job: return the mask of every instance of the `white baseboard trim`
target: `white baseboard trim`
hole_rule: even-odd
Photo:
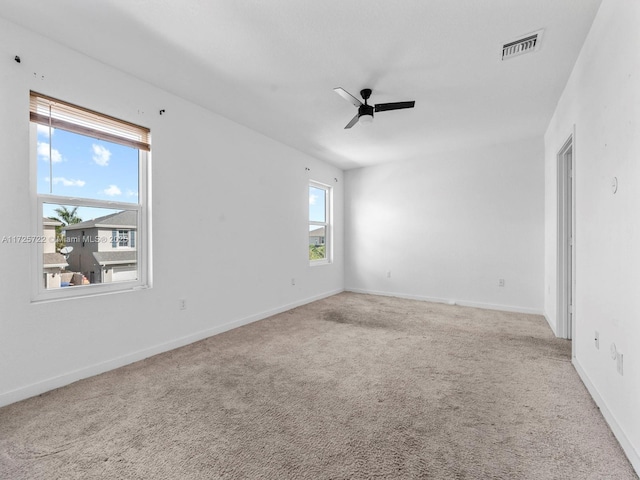
[[[588,376],[576,358],[574,356],[572,363],[583,383],[592,397],[622,448],[637,474],[640,474],[640,454],[635,449],[625,434],[623,429],[609,408],[596,388],[590,380]]]
[[[545,313],[544,312],[544,317],[548,324],[551,330],[556,337],[558,336],[556,331],[555,326],[550,320],[547,314]]]
[[[310,297],[239,319],[160,344],[122,356],[69,372],[0,394],[0,407],[8,405],[70,384],[74,382],[112,370],[195,342],[263,319],[312,302],[335,295],[344,291],[342,288]]]
[[[543,315],[543,311],[538,309],[531,308],[497,304],[492,304],[460,300],[456,300],[441,298],[416,295],[391,292],[387,292],[363,289],[351,288],[345,288],[346,291],[365,294],[396,297],[401,298],[423,301],[448,304],[494,310],[528,314]]]

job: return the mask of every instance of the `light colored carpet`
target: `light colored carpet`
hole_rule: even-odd
[[[0,409],[0,479],[367,479],[638,479],[570,363],[570,342],[554,338],[542,317],[492,311],[384,297],[344,293],[96,377]]]

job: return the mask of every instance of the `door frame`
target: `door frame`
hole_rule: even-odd
[[[575,305],[575,249],[576,245],[575,226],[575,130],[565,142],[557,155],[558,177],[558,226],[557,293],[557,336],[566,339],[575,339],[576,312]],[[572,342],[572,357],[575,356],[574,342]]]

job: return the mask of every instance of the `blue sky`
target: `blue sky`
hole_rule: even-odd
[[[326,222],[325,213],[326,191],[322,189],[310,186],[309,189],[309,221]],[[310,231],[319,228],[316,226],[310,226]]]
[[[50,142],[49,128],[38,124],[37,150],[38,164],[37,187],[38,193],[92,199],[132,203],[138,203],[138,150],[117,144],[53,128]],[[80,207],[77,212],[82,220],[87,220],[111,213],[117,210]],[[43,217],[55,216],[53,210],[60,205],[44,205]]]

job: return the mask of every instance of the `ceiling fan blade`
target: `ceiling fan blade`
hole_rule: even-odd
[[[375,112],[380,112],[384,111],[402,109],[409,108],[413,108],[415,105],[415,101],[407,101],[403,102],[384,103],[375,105]]]
[[[353,104],[354,106],[358,107],[362,105],[362,102],[341,87],[337,87],[333,89],[335,90],[334,91],[346,100]]]
[[[351,120],[344,128],[345,129],[349,129],[357,123],[359,119],[359,113],[355,115]]]

